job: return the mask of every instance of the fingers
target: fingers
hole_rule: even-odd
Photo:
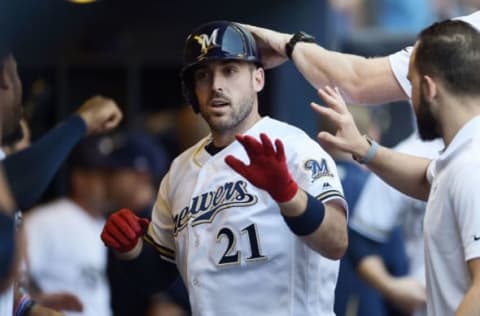
[[[345,102],[342,97],[337,87],[334,89],[329,86],[325,86],[323,89],[319,89],[317,90],[319,97],[321,97],[328,105],[328,106],[334,110],[339,113],[347,113],[348,111]]]
[[[245,149],[247,153],[250,158],[254,157],[262,152],[262,144],[257,141],[254,137],[248,135],[244,136],[240,135],[236,135],[236,139],[240,142]]]
[[[144,218],[140,218],[139,223],[142,228],[142,233],[146,232],[146,231],[148,228],[150,222],[148,222],[150,221]]]
[[[225,157],[225,162],[234,170],[241,175],[245,177],[246,177],[247,173],[248,166],[240,160],[236,158],[232,155],[227,155],[229,156]]]
[[[335,136],[327,132],[323,131],[319,133],[318,132],[317,138],[322,144],[326,144],[328,147],[333,146],[333,148],[339,148],[341,147],[339,142]]]
[[[128,237],[133,238],[137,237],[138,234],[142,231],[142,227],[141,227],[139,222],[140,218],[135,215],[131,210],[126,209],[122,209],[117,212],[118,216],[122,219],[114,219],[114,223],[117,225],[128,234]]]
[[[265,133],[261,133],[260,136],[263,148],[263,152],[267,155],[273,155],[275,152],[273,145],[270,139]]]
[[[313,110],[333,123],[337,126],[341,123],[342,115],[330,108],[323,106],[320,105],[314,102],[311,102],[310,105]]]
[[[129,248],[136,243],[139,237],[144,233],[148,226],[149,220],[137,217],[131,210],[123,209],[116,212],[109,217],[102,232],[101,237],[106,245],[115,249],[120,250]]]
[[[276,157],[278,161],[286,161],[286,157],[284,149],[284,146],[281,140],[277,139],[276,141],[275,139],[276,153]]]

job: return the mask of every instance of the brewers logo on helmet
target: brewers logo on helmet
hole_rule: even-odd
[[[180,72],[183,93],[187,101],[193,108],[195,112],[199,112],[199,106],[195,94],[193,84],[193,70],[202,64],[214,60],[242,60],[255,63],[261,67],[261,61],[260,54],[253,36],[239,24],[227,21],[214,21],[200,26],[187,37],[184,50],[184,66]]]

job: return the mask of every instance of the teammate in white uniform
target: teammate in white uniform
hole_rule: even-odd
[[[182,75],[185,92],[195,111],[199,111],[210,126],[211,134],[187,150],[174,160],[168,173],[162,181],[146,239],[156,246],[162,258],[175,263],[188,289],[193,315],[333,315],[333,299],[340,258],[346,250],[347,243],[346,224],[346,205],[333,159],[300,129],[267,117],[260,118],[257,94],[264,86],[264,72],[260,65],[256,46],[251,35],[235,23],[220,21],[202,25],[187,38],[185,53],[185,66]],[[145,224],[126,210],[121,210],[108,218],[102,237],[106,244],[129,255],[137,255],[143,245],[137,241]],[[241,162],[250,159],[250,165],[246,166]],[[269,137],[278,140],[272,146]]]
[[[106,249],[98,238],[105,221],[102,217],[94,217],[70,199],[60,199],[30,210],[23,223],[27,239],[27,250],[30,275],[43,292],[48,293],[69,292],[79,298],[83,306],[83,313],[64,313],[68,315],[103,316],[111,315],[110,306],[110,293],[106,276]]]
[[[319,133],[320,141],[350,153],[368,164],[369,168],[387,182],[403,192],[417,198],[428,199],[424,224],[425,238],[425,254],[427,293],[427,315],[480,315],[480,220],[480,196],[477,191],[477,176],[480,171],[480,111],[480,76],[478,72],[480,65],[480,33],[464,21],[446,21],[431,26],[422,32],[412,54],[409,66],[409,79],[412,84],[412,100],[417,119],[420,136],[426,140],[441,136],[447,147],[437,159],[431,160],[396,152],[365,139],[356,129],[354,121],[338,91],[327,87],[318,91],[330,108],[326,108],[313,104],[314,110],[333,121],[338,126],[337,134]]]
[[[358,234],[352,236],[349,252],[354,255],[357,265],[357,272],[395,305],[403,310],[415,311],[415,316],[425,315],[425,269],[423,231],[422,227],[426,203],[420,200],[414,199],[398,191],[372,173],[367,181],[361,193],[348,226]],[[396,226],[401,226],[404,238],[409,268],[408,276],[396,277],[389,274],[381,259],[378,255],[380,243],[386,243]],[[392,149],[400,152],[417,155],[431,159],[436,158],[444,145],[440,139],[427,142],[421,140],[416,131]],[[362,247],[351,249],[364,239],[378,243],[367,243]]]

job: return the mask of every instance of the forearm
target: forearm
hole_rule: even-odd
[[[379,145],[378,149],[371,160],[367,164],[369,168],[373,172],[389,185],[406,194],[412,197],[423,200],[427,200],[430,189],[430,184],[427,179],[426,174],[428,166],[432,160],[398,152],[394,150]],[[358,141],[350,148],[349,152],[356,157],[365,157],[369,149],[373,148],[374,143],[370,144],[364,137],[358,137]]]
[[[380,256],[367,256],[358,264],[357,269],[358,274],[374,288],[384,295],[384,296],[389,297],[389,290],[391,286],[392,281],[392,277],[386,268]]]
[[[465,295],[456,312],[455,316],[474,316],[480,315],[480,299],[479,301],[480,293],[480,258],[476,258],[467,262],[472,282],[471,286]]]
[[[139,244],[143,244],[141,248],[135,247],[130,253],[130,260],[117,259],[111,256],[110,264],[110,268],[117,272],[115,273],[130,279],[136,284],[138,288],[145,292],[152,294],[165,289],[178,277],[178,272],[175,264],[168,262],[160,257],[154,248],[146,243],[144,245],[140,238]],[[134,259],[131,255],[135,255]]]
[[[59,168],[70,152],[86,133],[86,126],[84,121],[80,117],[75,115],[70,118],[48,133],[27,149],[7,157],[4,161],[4,172],[10,186],[12,194],[19,208],[24,209],[30,208],[42,194]]]
[[[343,208],[332,204],[325,204],[324,209],[324,216],[318,228],[309,234],[301,237],[309,247],[326,257],[334,260],[339,259],[343,256],[347,248],[348,242],[346,223],[346,216]],[[287,217],[301,216],[306,211],[307,205],[307,193],[300,188],[293,199],[287,202],[279,204],[282,214]]]
[[[380,147],[375,157],[368,164],[369,169],[381,178],[387,183],[398,190],[412,197],[427,201],[430,189],[430,184],[427,179],[426,174],[428,166],[432,160],[398,152],[385,147]]]
[[[474,284],[468,291],[464,297],[460,305],[455,314],[455,316],[476,316],[480,315],[480,299],[479,301],[480,293],[480,286]]]
[[[292,55],[292,59],[297,68],[313,87],[317,89],[325,87],[327,85],[339,87],[348,103],[361,104],[377,104],[406,99],[407,97],[396,80],[391,69],[389,62],[388,57],[376,58],[369,58],[326,50],[319,45],[307,43],[298,43],[295,47]]]

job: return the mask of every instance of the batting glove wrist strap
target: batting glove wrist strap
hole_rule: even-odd
[[[283,216],[286,223],[292,232],[300,236],[305,236],[310,234],[317,230],[321,224],[324,218],[325,213],[325,209],[323,203],[307,193],[307,205],[304,213],[298,216],[291,217]]]
[[[257,141],[253,136],[235,136],[245,149],[250,160],[250,165],[247,165],[230,154],[224,159],[230,167],[250,181],[253,185],[266,191],[270,194],[272,198],[278,202],[286,202],[292,199],[298,191],[298,186],[291,176],[287,164],[283,144],[278,138],[275,142],[275,148],[267,135],[262,133],[260,137],[261,142]]]

